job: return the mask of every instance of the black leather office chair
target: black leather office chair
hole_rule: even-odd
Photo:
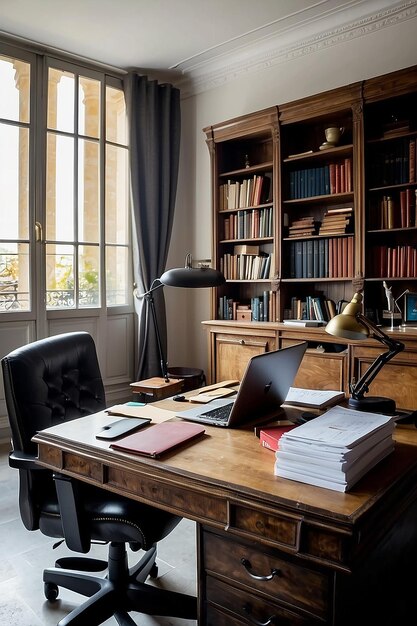
[[[156,556],[156,543],[170,533],[180,520],[177,516],[61,475],[56,475],[36,463],[37,447],[31,440],[36,431],[105,409],[105,395],[93,339],[88,333],[77,332],[56,336],[29,344],[12,352],[2,359],[2,365],[6,402],[12,434],[13,449],[9,461],[11,466],[20,469],[19,503],[22,521],[28,530],[39,530],[49,537],[64,538],[70,550],[83,553],[88,552],[93,541],[103,541],[109,544],[108,562],[81,557],[58,559],[55,568],[45,569],[43,578],[46,598],[52,601],[57,598],[59,586],[75,591],[89,598],[59,622],[59,626],[93,626],[101,624],[113,615],[120,626],[132,626],[136,624],[127,612],[134,611],[155,615],[165,615],[196,619],[196,598],[150,586],[144,582],[149,575],[157,575]],[[143,548],[146,552],[135,568],[128,569],[126,543],[135,551]],[[106,578],[84,572],[99,571],[108,566]]]

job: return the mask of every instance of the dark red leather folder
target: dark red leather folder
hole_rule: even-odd
[[[138,454],[154,458],[161,456],[162,454],[204,435],[205,429],[203,425],[181,422],[172,422],[168,421],[150,426],[144,430],[138,432],[112,443],[110,447],[119,450]]]

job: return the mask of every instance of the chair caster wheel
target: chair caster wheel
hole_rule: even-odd
[[[44,594],[46,598],[49,602],[54,602],[58,599],[59,589],[57,585],[53,583],[44,583]]]
[[[155,579],[158,577],[158,565],[155,563],[154,563],[149,573],[149,577]]]

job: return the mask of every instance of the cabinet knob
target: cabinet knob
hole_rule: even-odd
[[[242,338],[239,342],[240,345],[245,345],[245,340],[243,339]]]
[[[241,559],[241,563],[250,577],[256,580],[263,581],[267,581],[271,580],[276,576],[280,576],[282,572],[278,569],[272,568],[270,574],[262,575],[256,574],[252,572],[252,566],[249,560],[243,557]]]

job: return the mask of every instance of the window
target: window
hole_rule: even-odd
[[[0,312],[20,310],[29,310],[31,306],[29,262],[29,178],[30,124],[30,63],[0,55],[0,235]]]
[[[0,55],[0,312],[33,311],[43,301],[47,311],[69,311],[127,306],[131,300],[131,261],[128,207],[128,157],[125,101],[121,81],[98,71],[50,58],[42,63],[42,56],[26,62],[23,52],[21,60],[14,56]],[[41,251],[35,251],[35,231],[37,240],[42,244]]]
[[[100,307],[103,286],[107,306],[118,306],[128,304],[129,249],[126,120],[124,94],[121,88],[114,88],[93,77],[50,67],[48,77],[46,197],[46,300],[48,309]],[[100,242],[105,244],[105,255],[101,254]],[[104,93],[104,108],[101,102]]]

